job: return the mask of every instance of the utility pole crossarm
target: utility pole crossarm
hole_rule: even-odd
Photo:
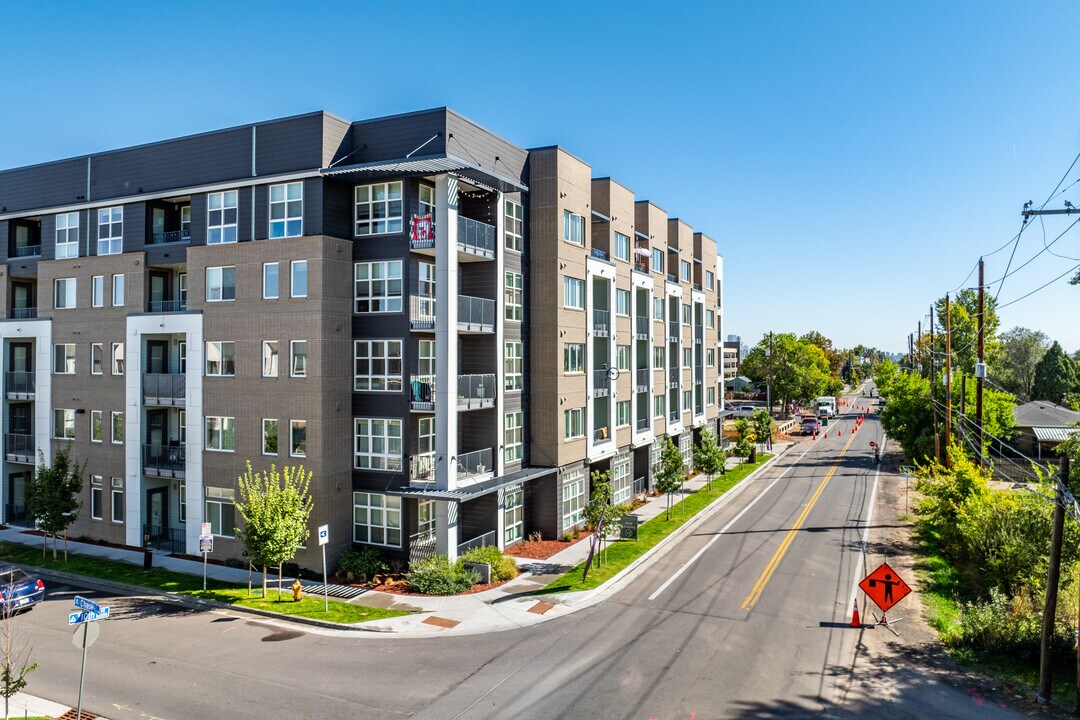
[[[1041,210],[1031,209],[1026,209],[1022,211],[1022,216],[1027,219],[1034,216],[1053,215],[1070,215],[1074,213],[1080,213],[1080,208],[1069,206],[1061,209],[1045,209]]]

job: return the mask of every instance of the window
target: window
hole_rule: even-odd
[[[419,192],[419,214],[424,215],[429,214],[433,215],[435,211],[435,187],[421,183],[418,188]]]
[[[683,282],[689,282],[691,274],[691,266],[689,262],[685,260],[680,260],[680,277]]]
[[[664,319],[664,302],[663,298],[653,298],[653,319],[662,322]]]
[[[509,412],[505,414],[504,460],[508,463],[520,461],[523,456],[523,411]]]
[[[584,282],[579,279],[571,277],[564,277],[564,308],[584,309]]]
[[[564,240],[571,243],[581,246],[584,244],[584,234],[585,224],[584,217],[571,212],[568,210],[564,210]]]
[[[103,477],[95,474],[91,477],[91,495],[90,510],[91,518],[97,520],[103,519],[102,514],[103,488]]]
[[[206,416],[205,420],[206,438],[206,449],[214,451],[233,452],[235,448],[235,417]]]
[[[296,298],[306,298],[308,293],[307,260],[291,261],[291,297]]]
[[[235,299],[235,266],[224,266],[220,267],[207,267],[206,272],[206,302],[231,301]]]
[[[123,444],[124,440],[124,412],[114,411],[111,414],[111,429],[112,435],[111,442],[114,444]]]
[[[208,214],[207,225],[207,245],[237,242],[238,191],[233,190],[224,192],[210,193],[207,197]]]
[[[616,314],[622,316],[629,316],[631,312],[631,295],[628,290],[616,289]]]
[[[688,390],[682,392],[682,410],[686,411],[690,410],[691,404],[691,392]]]
[[[290,457],[306,457],[306,420],[290,420]]]
[[[622,371],[629,371],[631,362],[631,345],[617,345],[616,366],[617,370]]]
[[[205,520],[210,523],[212,535],[223,537],[233,537],[235,530],[235,490],[229,488],[205,487]]]
[[[617,505],[630,501],[633,491],[631,475],[631,463],[629,453],[624,453],[612,459],[612,476],[611,480],[612,502]]]
[[[714,290],[714,275],[712,271],[705,271],[705,286],[707,290]]]
[[[714,366],[715,362],[715,350],[711,348],[706,350],[706,365],[710,367]]]
[[[92,410],[90,414],[91,436],[91,442],[102,442],[103,438],[103,412],[100,410]]]
[[[225,342],[206,342],[206,376],[235,376],[235,343],[231,341]]]
[[[97,254],[102,255],[120,254],[123,250],[122,245],[123,223],[123,210],[121,206],[107,208],[98,209],[98,231]]]
[[[706,405],[711,406],[715,404],[715,387],[710,386],[706,388]]]
[[[693,449],[692,443],[693,437],[691,432],[684,432],[679,439],[679,448],[684,460],[684,467],[693,467],[692,455]]]
[[[360,236],[402,232],[403,227],[402,182],[393,182],[359,186],[355,187],[355,235]]]
[[[262,455],[278,455],[278,419],[262,419]]]
[[[114,274],[112,277],[112,307],[124,307],[125,303],[125,274]]]
[[[179,507],[179,522],[183,523],[186,522],[186,507],[187,503],[186,492],[186,482],[182,479],[179,483],[179,491],[178,495]]]
[[[111,477],[111,521],[115,523],[124,523],[124,483],[123,478],[115,477]]]
[[[278,341],[263,341],[262,346],[262,377],[278,377]]]
[[[125,347],[124,343],[112,343],[112,374],[121,376],[125,374]]]
[[[416,463],[414,470],[416,478],[423,482],[432,482],[434,478],[435,456],[435,417],[428,416],[419,418],[418,423],[418,439]]]
[[[398,392],[402,390],[402,340],[355,340],[354,345],[354,391]]]
[[[104,275],[97,275],[92,277],[92,307],[96,308],[100,308],[104,306]]]
[[[584,408],[573,408],[564,411],[564,439],[568,439],[584,437]]]
[[[53,370],[54,374],[75,374],[75,358],[76,348],[75,344],[54,344],[54,365]]]
[[[504,546],[521,540],[523,536],[523,487],[520,483],[504,489]]]
[[[269,203],[270,215],[269,238],[297,237],[302,235],[303,197],[303,182],[293,182],[279,185],[271,185],[269,189]]]
[[[419,538],[434,538],[436,527],[436,510],[435,501],[431,500],[418,500],[417,509],[417,526]]]
[[[54,410],[54,420],[53,437],[57,439],[69,439],[73,440],[75,437],[75,410],[58,408]]]
[[[91,348],[91,375],[103,375],[103,343],[92,343]]]
[[[685,368],[689,368],[692,364],[692,352],[691,348],[687,347],[683,349],[683,361],[682,366]]]
[[[510,200],[504,200],[504,244],[506,249],[518,252],[523,252],[523,205]]]
[[[514,272],[506,271],[504,279],[505,307],[505,320],[521,321],[523,317],[523,278],[522,274]]]
[[[400,547],[402,534],[401,527],[401,498],[377,493],[353,492],[354,522],[353,542],[392,547]]]
[[[564,345],[564,373],[582,373],[584,370],[584,360],[585,348],[584,344],[572,343],[568,343]]]
[[[691,324],[692,313],[691,306],[687,304],[682,304],[681,318],[682,324],[687,326]]]
[[[582,510],[585,504],[586,492],[584,469],[566,473],[563,478],[562,497],[562,525],[564,529],[574,526],[583,520]]]
[[[400,471],[402,467],[402,421],[398,419],[366,418],[356,418],[355,423],[354,448],[354,468],[361,469]]]
[[[180,229],[182,239],[190,239],[191,211],[190,205],[180,207]]]
[[[613,256],[617,259],[629,262],[630,258],[630,237],[618,232],[614,232],[614,249]]]
[[[54,308],[58,310],[61,309],[74,309],[76,306],[76,278],[59,278],[54,280]]]
[[[298,340],[290,342],[290,356],[291,358],[290,371],[290,377],[306,377],[307,353],[307,340]]]
[[[665,346],[654,346],[654,359],[653,364],[654,368],[663,368],[665,365]]]
[[[398,312],[402,311],[402,260],[355,263],[355,313],[375,313]]]
[[[665,256],[662,250],[653,247],[652,252],[652,259],[651,266],[654,272],[664,275],[664,266]]]
[[[629,426],[631,423],[631,404],[629,400],[624,401],[616,401],[616,426]]]
[[[706,327],[710,329],[714,328],[714,312],[708,308],[705,312],[705,323]]]
[[[506,342],[505,347],[504,366],[505,390],[512,391],[522,390],[523,384],[523,344],[520,342]]]
[[[278,263],[263,263],[263,299],[278,299],[279,295],[278,270]]]
[[[79,254],[79,212],[71,213],[57,214],[56,219],[55,244],[55,259],[77,258]]]
[[[663,418],[665,414],[665,406],[666,404],[664,395],[656,395],[654,398],[654,417],[659,418]]]

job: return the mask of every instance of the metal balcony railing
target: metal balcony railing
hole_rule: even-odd
[[[648,316],[635,316],[635,336],[638,338],[645,339],[649,337],[649,330],[650,322]]]
[[[594,442],[601,442],[611,440],[611,434],[607,426],[603,426],[594,430],[593,437]]]
[[[426,412],[434,412],[435,408],[435,375],[412,375],[410,379],[410,409],[415,411]]]
[[[148,303],[148,312],[154,313],[183,312],[187,310],[186,301],[178,300],[150,300]]]
[[[637,392],[647,391],[651,385],[650,370],[647,368],[640,368],[635,371],[635,387]]]
[[[411,482],[415,484],[429,484],[435,482],[435,470],[436,457],[434,453],[414,456],[411,475]]]
[[[646,431],[651,428],[650,418],[638,418],[636,422],[636,432],[642,432]]]
[[[468,550],[475,547],[493,546],[497,545],[497,531],[489,531],[489,532],[471,539],[458,545],[458,554],[459,556]]]
[[[592,370],[592,380],[593,382],[592,393],[594,397],[601,397],[608,396],[610,392],[611,379],[609,370],[606,369]]]
[[[649,273],[649,267],[648,263],[642,262],[634,262],[634,270],[644,273]]]
[[[458,410],[469,410],[495,407],[497,375],[493,374],[458,375],[457,396],[457,402]]]
[[[40,244],[37,245],[29,245],[17,246],[13,248],[12,257],[17,258],[41,256],[41,246]]]
[[[435,309],[435,297],[432,295],[413,295],[410,299],[410,327],[414,330],[427,330],[434,329],[436,320]]]
[[[669,422],[678,422],[680,413],[677,409],[669,411]]]
[[[147,444],[143,445],[143,466],[145,474],[160,477],[180,478],[185,477],[186,463],[186,443],[176,443],[167,445],[155,445]]]
[[[182,406],[186,404],[186,374],[182,373],[159,374],[155,373],[143,373],[143,403],[151,405]]]
[[[496,228],[488,224],[458,215],[458,249],[464,252],[486,258],[494,258],[496,250]]]
[[[677,283],[678,279],[676,275],[668,272],[667,277],[667,281],[673,283]]]
[[[460,331],[471,332],[494,332],[495,315],[496,305],[494,300],[468,296],[458,295],[458,316],[457,323]]]
[[[6,395],[10,399],[30,399],[35,395],[36,389],[35,373],[31,372],[15,371],[5,373],[5,383],[4,387]]]
[[[606,310],[593,308],[593,331],[596,336],[608,336],[609,332],[610,312]]]
[[[487,448],[462,454],[457,457],[457,473],[458,477],[473,475],[477,475],[492,472],[493,468],[492,461],[492,448]]]
[[[151,233],[148,242],[149,245],[158,245],[184,242],[188,242],[191,238],[190,231],[184,230],[179,230],[156,233]]]
[[[11,319],[33,319],[37,317],[37,307],[14,307],[9,310]]]
[[[591,256],[594,258],[606,261],[610,259],[608,252],[599,248],[591,248],[590,251]]]
[[[28,463],[32,464],[36,463],[35,446],[35,437],[31,434],[6,433],[4,437],[4,452],[7,460],[13,462]]]

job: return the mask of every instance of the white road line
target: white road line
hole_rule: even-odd
[[[875,471],[874,482],[869,502],[869,511],[863,528],[862,537],[860,543],[860,558],[864,572],[867,566],[866,560],[867,552],[869,531],[871,526],[876,502],[876,497],[879,485],[880,464],[878,464]],[[848,605],[853,606],[858,590],[858,584],[862,579],[857,572],[854,579]],[[884,446],[884,437],[882,443]]]
[[[662,593],[712,546],[722,535],[763,497],[789,472],[796,467],[814,445],[810,444],[797,461],[790,466],[756,496],[753,500],[719,531],[715,534],[713,538],[690,559],[685,563],[648,598],[649,602],[655,599]]]

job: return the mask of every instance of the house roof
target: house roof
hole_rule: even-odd
[[[1080,422],[1080,412],[1076,412],[1047,401],[1033,401],[1016,407],[1014,411],[1014,426],[1019,427],[1064,428]]]

